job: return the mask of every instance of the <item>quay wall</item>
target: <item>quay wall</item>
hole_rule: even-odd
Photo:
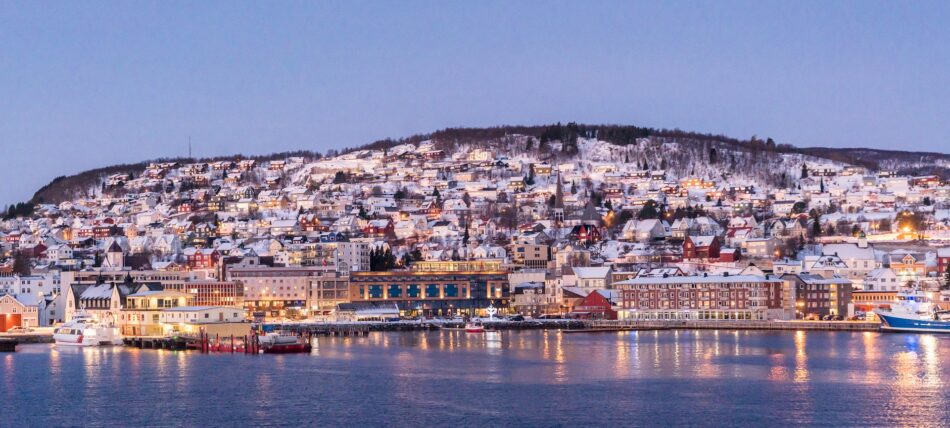
[[[591,323],[591,327],[602,328],[675,329],[707,329],[730,330],[798,330],[821,331],[880,331],[880,324],[875,322],[831,321],[777,321],[755,320],[627,320],[623,321],[595,321]]]
[[[7,339],[15,341],[19,344],[48,343],[53,343],[54,341],[52,334],[32,334],[28,333],[26,334],[0,334],[0,339]]]
[[[622,328],[643,330],[656,329],[709,329],[732,330],[802,330],[825,331],[880,331],[880,324],[872,322],[820,321],[773,321],[751,320],[660,320],[616,321],[590,320],[531,320],[519,322],[518,321],[484,321],[485,327],[498,330],[514,330],[537,329],[572,330],[615,328]],[[455,329],[464,328],[464,323],[450,322],[429,323],[409,322],[356,322],[354,323],[313,323],[267,324],[269,328],[278,330],[318,334],[330,334],[360,331],[409,331],[434,330],[442,328]]]

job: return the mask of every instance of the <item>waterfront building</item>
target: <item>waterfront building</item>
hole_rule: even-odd
[[[850,313],[858,316],[863,315],[874,317],[874,311],[880,309],[889,311],[896,302],[898,291],[886,291],[882,289],[874,291],[854,291],[852,294],[852,303]]]
[[[202,331],[211,332],[211,325],[233,325],[238,324],[249,325],[244,323],[247,317],[244,308],[234,307],[208,306],[178,306],[160,311],[160,321],[164,335],[175,334],[181,334],[196,335]]]
[[[154,290],[143,286],[134,293],[130,294],[126,297],[126,303],[119,316],[119,327],[123,336],[165,336],[165,331],[162,322],[162,311],[167,309],[192,305],[193,297],[184,292],[169,290]]]
[[[752,275],[705,275],[699,276],[639,277],[614,284],[614,288],[620,291],[619,319],[685,319],[766,320],[785,320],[794,318],[794,289],[792,283],[775,277]]]
[[[17,295],[7,294],[0,296],[0,332],[5,332],[14,327],[35,327],[39,326],[39,303],[34,295]]]
[[[349,302],[349,277],[340,272],[332,270],[323,270],[318,272],[310,278],[309,301],[308,305],[311,316],[318,317],[329,317],[333,315],[339,304]]]
[[[528,316],[537,317],[543,314],[549,314],[558,313],[560,308],[557,297],[546,289],[544,280],[540,281],[528,282],[522,282],[513,286],[513,292],[511,302],[512,311]]]
[[[323,275],[325,271],[333,270],[333,267],[273,267],[258,264],[253,266],[237,267],[232,267],[227,270],[228,279],[237,282],[243,286],[245,308],[257,319],[296,318],[304,318],[309,316],[308,303],[310,292],[311,279]]]
[[[134,291],[132,282],[127,280],[120,284],[112,283],[101,283],[93,285],[79,284],[74,284],[67,288],[65,315],[65,322],[71,321],[76,312],[83,311],[101,322],[118,323],[120,310],[125,304],[125,298]]]
[[[509,305],[509,289],[507,272],[499,269],[501,263],[490,263],[486,261],[474,262],[426,262],[421,269],[375,272],[353,272],[350,276],[350,301],[356,302],[396,303],[402,315],[448,316],[457,315],[484,316],[486,307],[493,306],[500,309],[500,313],[506,313]],[[476,267],[480,262],[485,270],[454,270],[463,267]],[[446,271],[433,270],[433,263],[445,263]],[[497,270],[486,270],[494,266]]]
[[[621,301],[620,292],[616,290],[594,290],[589,293],[580,303],[574,306],[572,311],[567,315],[572,318],[602,320],[614,320],[618,319],[618,314],[617,310]]]
[[[812,315],[820,317],[831,316],[845,316],[849,313],[848,309],[851,302],[852,290],[852,281],[837,275],[826,277],[820,275],[807,273],[782,275],[782,278],[793,283],[795,287],[795,301],[796,315],[800,318],[805,318]]]

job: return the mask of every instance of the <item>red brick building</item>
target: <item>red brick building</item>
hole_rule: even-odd
[[[791,282],[774,277],[751,275],[737,275],[707,276],[642,277],[615,283],[614,288],[620,292],[620,319],[711,319],[742,320],[795,319],[794,307],[795,303],[794,286]]]

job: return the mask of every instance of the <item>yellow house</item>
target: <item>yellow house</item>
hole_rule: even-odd
[[[126,306],[122,309],[119,322],[122,334],[126,336],[164,336],[165,332],[162,323],[162,312],[166,309],[189,306],[193,303],[193,296],[187,293],[169,290],[144,290],[127,296]]]

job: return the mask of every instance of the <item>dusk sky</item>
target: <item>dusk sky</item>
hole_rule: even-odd
[[[22,201],[54,177],[112,164],[187,154],[189,136],[196,156],[340,148],[449,127],[568,122],[630,124],[718,133],[744,138],[756,135],[799,146],[866,147],[950,152],[950,2],[808,2],[804,1],[696,2],[283,2],[6,2],[0,2],[0,141],[4,163],[0,171],[0,204]]]

